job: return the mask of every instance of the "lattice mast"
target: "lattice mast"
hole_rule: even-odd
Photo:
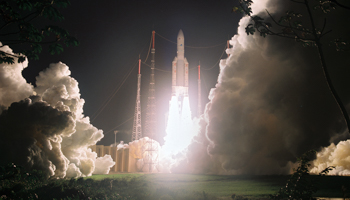
[[[140,71],[141,67],[141,60],[139,57],[139,63],[138,74],[137,79],[138,77],[137,88],[137,93],[135,107],[134,119],[132,137],[132,141],[137,140],[139,140],[142,136],[141,116],[141,108],[140,97],[141,79],[141,75]]]
[[[200,71],[200,64],[199,62],[198,69],[198,101],[197,114],[199,118],[202,113],[201,97],[201,86]]]
[[[145,136],[150,137],[148,138],[154,139],[154,136],[156,132],[156,108],[155,89],[155,77],[154,73],[155,69],[155,46],[154,48],[155,40],[155,31],[152,31],[152,40],[151,59],[151,68],[150,81],[148,97],[147,108],[146,117],[146,121],[145,125],[146,127],[145,132]]]
[[[156,151],[158,151],[155,144],[153,144],[155,133],[156,135],[156,108],[155,87],[155,77],[154,73],[155,69],[155,31],[152,31],[152,38],[151,59],[151,68],[150,81],[148,97],[147,108],[146,117],[146,121],[145,125],[146,127],[145,132],[145,136],[146,136],[152,139],[153,140],[148,141],[149,145],[145,152],[148,156],[144,159],[144,164],[149,166],[148,167],[148,172],[151,173],[155,170],[160,170],[156,167],[159,165],[158,160],[158,153],[155,154]]]

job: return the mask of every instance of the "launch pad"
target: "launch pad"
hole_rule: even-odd
[[[190,109],[189,96],[189,64],[185,56],[185,38],[182,30],[179,30],[177,37],[177,54],[172,63],[172,76],[171,97],[169,103],[169,113],[167,118],[165,142],[161,148],[158,142],[154,140],[156,129],[156,119],[155,115],[156,111],[155,88],[155,76],[154,72],[155,66],[155,44],[154,40],[155,32],[152,32],[151,67],[151,72],[149,90],[146,114],[145,130],[145,134],[142,134],[141,113],[141,100],[140,96],[141,84],[141,62],[140,58],[137,78],[137,87],[135,109],[132,137],[132,142],[122,148],[104,146],[100,145],[93,146],[92,149],[100,156],[104,156],[104,154],[111,155],[116,164],[112,169],[113,172],[160,172],[159,160],[162,159],[161,156],[169,158],[185,150],[196,132],[193,128],[192,114]],[[201,109],[200,96],[200,67],[198,67],[198,109]]]

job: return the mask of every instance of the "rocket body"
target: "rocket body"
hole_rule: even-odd
[[[177,37],[177,55],[172,63],[172,94],[171,99],[169,102],[169,114],[167,120],[166,137],[164,138],[165,142],[164,146],[162,147],[162,151],[169,155],[176,155],[180,152],[187,148],[193,138],[193,134],[197,132],[193,130],[193,124],[191,114],[189,97],[188,90],[188,79],[189,65],[185,57],[184,52],[184,35],[181,29]]]
[[[188,97],[188,64],[187,60],[184,55],[184,35],[182,31],[183,30],[180,30],[177,37],[177,55],[172,63],[172,95],[175,96],[179,97],[180,100],[184,98],[184,97]]]

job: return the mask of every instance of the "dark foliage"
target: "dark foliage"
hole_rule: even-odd
[[[58,9],[65,8],[70,4],[70,0],[0,0],[0,34],[2,46],[7,45],[14,46],[18,45],[19,47],[18,53],[21,53],[29,58],[35,60],[39,59],[39,55],[42,51],[42,45],[48,45],[50,54],[60,54],[63,50],[63,45],[67,46],[77,46],[79,42],[64,29],[57,26],[48,24],[51,21],[61,21],[65,19]],[[3,51],[0,51],[0,63],[7,63],[11,64],[17,61],[20,63],[24,61],[26,57],[19,55],[13,55]]]
[[[177,191],[170,188],[154,188],[153,184],[142,177],[134,178],[130,180],[124,179],[112,179],[94,180],[89,178],[67,179],[46,179],[44,175],[37,171],[28,172],[23,168],[12,163],[8,165],[0,167],[0,200],[5,199],[38,199],[42,200],[63,199],[71,200],[74,199],[107,199],[124,200],[128,199],[141,200],[166,199],[184,199],[193,200],[200,199],[204,200],[215,199],[214,197],[204,192]]]
[[[310,175],[309,170],[310,166],[311,166],[310,162],[314,157],[316,152],[312,150],[302,155],[298,160],[299,165],[298,167],[287,182],[285,187],[281,188],[279,192],[275,195],[271,195],[271,199],[275,199],[302,200],[316,199],[312,196],[318,189],[316,176]],[[319,174],[321,176],[325,175],[335,167],[330,166],[332,167],[328,167]]]
[[[92,179],[85,179],[81,178],[77,179],[44,179],[45,176],[38,171],[33,170],[29,173],[23,168],[12,163],[8,165],[0,167],[0,199],[40,199],[44,200],[61,199],[147,199],[148,193],[146,189],[147,183],[143,180],[139,180],[133,179],[129,181],[123,179],[119,180],[115,179],[105,179],[100,181],[96,181]]]
[[[20,199],[25,195],[29,199],[36,199],[38,198],[37,194],[32,192],[28,193],[27,191],[31,191],[38,187],[40,187],[47,181],[44,174],[39,171],[35,170],[28,172],[22,167],[12,163],[4,166],[0,166],[0,199]]]

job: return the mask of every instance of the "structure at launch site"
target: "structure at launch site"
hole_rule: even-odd
[[[115,164],[110,170],[110,172],[135,172],[139,171],[136,164],[137,160],[130,153],[130,149],[128,148],[122,148],[118,149],[117,146],[94,145],[90,147],[92,151],[96,153],[98,157],[102,157],[106,155],[110,155],[115,163]]]
[[[145,135],[143,135],[153,139],[156,132],[156,106],[155,87],[155,31],[152,31],[152,40],[151,59],[151,70],[149,87],[148,96],[147,106],[146,115],[145,131]]]
[[[137,79],[137,91],[135,107],[134,120],[133,124],[132,137],[131,141],[137,140],[141,138],[142,137],[142,133],[141,116],[141,100],[140,96],[141,84],[141,60],[139,57],[139,63]]]
[[[139,58],[139,65],[137,77],[137,86],[134,119],[132,134],[132,141],[129,145],[125,145],[121,148],[116,147],[116,145],[112,146],[95,145],[90,148],[99,156],[110,155],[116,163],[114,167],[112,167],[111,171],[118,172],[134,172],[138,171],[153,172],[159,171],[159,154],[160,148],[159,143],[154,140],[154,138],[156,131],[156,110],[155,87],[155,31],[152,31],[152,37],[151,60],[151,68],[150,81],[146,114],[145,128],[144,135],[142,134],[141,113],[141,100],[140,96],[141,84],[141,61]],[[185,56],[185,41],[183,31],[180,30],[177,37],[177,54],[172,63],[172,88],[171,99],[169,103],[169,109],[175,110],[175,115],[168,118],[168,124],[172,124],[174,128],[180,134],[175,137],[181,139],[181,134],[186,134],[189,130],[182,127],[192,120],[189,105],[188,87],[189,83],[188,79],[189,75],[189,64]],[[198,115],[201,115],[201,98],[200,65],[198,65]],[[139,140],[142,140],[141,145],[132,145]],[[173,144],[176,145],[177,141],[173,141]],[[175,119],[176,122],[169,122]],[[129,152],[138,152],[137,154]]]

